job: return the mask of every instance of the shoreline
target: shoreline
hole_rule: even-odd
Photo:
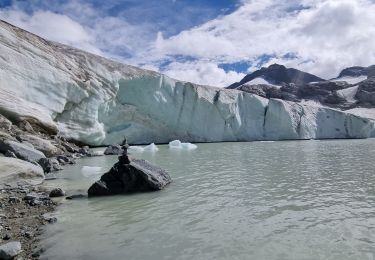
[[[49,214],[53,213],[59,205],[56,201],[49,197],[49,192],[41,185],[36,186],[10,187],[5,187],[0,190],[1,194],[0,195],[0,232],[3,245],[4,244],[17,241],[21,243],[21,252],[17,255],[15,259],[38,259],[40,255],[44,250],[39,243],[40,241],[40,236],[43,232],[43,226],[55,223],[57,219]]]
[[[86,146],[77,145],[32,123],[25,120],[19,122],[12,121],[0,113],[0,240],[0,259],[38,259],[44,249],[40,247],[40,236],[43,231],[43,226],[54,223],[58,220],[52,214],[58,206],[60,199],[65,196],[65,192],[57,187],[48,187],[46,182],[50,179],[54,179],[58,172],[63,169],[65,165],[75,164],[77,160],[83,157],[90,157],[99,155]]]

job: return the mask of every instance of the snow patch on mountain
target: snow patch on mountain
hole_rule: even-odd
[[[336,82],[339,81],[343,81],[348,83],[349,84],[353,84],[351,85],[357,84],[367,79],[369,77],[361,75],[363,76],[352,77],[348,76],[345,76],[331,80],[332,81]]]
[[[259,77],[257,78],[256,78],[246,83],[246,84],[253,85],[263,84],[272,86],[276,88],[280,88],[281,86],[276,85],[272,84],[263,78]]]
[[[338,96],[342,97],[343,98],[348,102],[352,103],[356,102],[355,96],[358,90],[358,85],[355,86],[340,90],[337,91]]]

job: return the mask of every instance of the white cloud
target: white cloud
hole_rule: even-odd
[[[48,11],[38,11],[30,15],[22,11],[13,9],[9,9],[7,10],[0,10],[0,17],[5,20],[17,26],[50,40],[66,44],[92,52],[96,54],[101,54],[101,52],[95,45],[95,39],[91,33],[77,22],[66,16]]]
[[[156,35],[151,23],[137,24],[130,24],[125,17],[115,17],[103,14],[92,6],[82,1],[70,1],[59,8],[53,1],[54,10],[59,10],[59,14],[35,7],[31,13],[25,13],[22,8],[16,5],[10,8],[0,10],[0,17],[14,24],[48,39],[64,43],[128,63],[146,68],[157,69],[164,60],[173,61],[167,67],[163,67],[163,72],[175,78],[202,84],[225,86],[241,79],[244,74],[231,71],[227,72],[220,68],[218,64],[245,61],[254,63],[248,70],[257,69],[259,61],[265,66],[275,62],[300,69],[328,78],[336,76],[342,68],[355,65],[367,66],[375,62],[375,1],[367,0],[241,0],[237,10],[170,37],[164,37],[161,32]],[[182,56],[193,57],[195,61],[180,59],[173,59]],[[274,57],[266,61],[262,60],[265,54]],[[284,55],[293,53],[293,59]]]
[[[167,66],[167,68],[162,72],[171,77],[184,81],[196,82],[203,85],[208,85],[220,87],[224,87],[229,85],[242,79],[245,75],[245,74],[232,71],[227,72],[223,69],[218,67],[218,65],[214,63],[204,62],[183,62],[185,63],[177,62],[173,62]]]
[[[253,0],[251,1],[243,1],[243,5],[233,13],[208,22],[200,26],[166,39],[160,37],[155,45],[156,56],[176,55],[180,54],[187,55],[217,63],[224,62],[234,62],[244,60],[253,60],[263,54],[269,54],[277,56],[267,63],[277,62],[315,73],[323,77],[334,77],[340,69],[354,65],[369,65],[374,63],[375,57],[375,6],[373,2],[362,0],[289,1],[283,2],[275,0]],[[297,59],[282,58],[286,53],[296,53]]]

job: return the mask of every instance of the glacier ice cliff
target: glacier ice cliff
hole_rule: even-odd
[[[367,138],[374,128],[372,121],[347,113],[323,107],[316,107],[275,99],[266,99],[253,94],[232,90],[197,85],[172,79],[158,73],[122,64],[60,44],[48,41],[4,22],[0,22],[0,112],[13,120],[27,120],[45,130],[91,145],[105,145],[119,142],[125,135],[132,144],[165,143],[176,139],[186,142],[206,142],[328,138]]]

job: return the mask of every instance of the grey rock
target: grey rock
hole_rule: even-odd
[[[30,201],[37,200],[39,198],[38,194],[34,193],[30,193],[26,195],[23,199],[26,201]]]
[[[105,155],[118,155],[122,154],[123,151],[120,145],[111,145],[107,147],[104,152]]]
[[[12,152],[20,159],[31,162],[40,160],[41,158],[45,158],[45,155],[41,152],[26,145],[15,141],[9,140],[1,140],[0,138],[0,152],[6,153],[8,151]]]
[[[57,159],[59,163],[63,165],[68,164],[74,164],[76,163],[74,158],[72,157],[65,156],[63,155],[59,155],[61,156],[57,156]]]
[[[62,139],[61,143],[60,143],[62,147],[66,149],[67,152],[74,153],[78,153],[79,151],[79,147],[73,144],[69,143],[65,141],[62,141],[65,139]]]
[[[95,183],[89,188],[88,193],[89,196],[96,196],[120,194],[124,194],[138,192],[156,191],[162,189],[171,182],[171,179],[167,172],[160,168],[144,160],[133,159],[129,164],[120,163],[120,161],[113,166],[110,171],[104,174],[99,181]]]
[[[23,130],[30,133],[35,133],[34,129],[33,128],[29,122],[25,120],[21,120],[23,121],[18,122],[18,127]]]
[[[43,215],[44,220],[51,224],[54,223],[58,222],[57,221],[57,218],[48,214],[44,214],[46,215]]]
[[[45,177],[45,181],[57,180],[56,179],[58,178],[56,176],[52,175],[53,176],[49,175]]]
[[[37,166],[29,162],[18,159],[6,157],[0,157],[0,163],[1,167],[0,176],[0,187],[7,185],[13,186],[26,185],[26,186],[31,185],[36,185],[41,184],[44,180],[44,174],[43,170],[39,165]]]
[[[74,194],[66,197],[67,200],[82,199],[87,198],[87,195],[83,194]]]
[[[17,141],[16,140],[16,138],[15,138],[9,134],[5,132],[0,129],[0,141],[9,140]]]
[[[17,197],[12,196],[10,197],[9,198],[9,203],[14,204],[20,203],[22,201]]]
[[[50,201],[50,198],[47,196],[42,194],[32,193],[28,193],[24,198],[25,201],[28,205],[33,206],[37,206],[43,204],[48,205]]]
[[[38,162],[38,163],[43,169],[45,173],[48,173],[61,170],[63,169],[59,162],[56,158],[41,158]]]
[[[7,260],[13,259],[19,254],[22,252],[21,243],[17,241],[13,242],[11,242],[4,244],[0,246],[0,259]]]
[[[17,157],[13,152],[8,150],[8,151],[5,152],[5,156],[8,157],[13,158],[17,158]]]
[[[91,155],[91,150],[90,152],[89,146],[84,146],[80,148],[79,151],[80,154],[88,156]]]
[[[27,142],[33,145],[34,148],[44,153],[47,157],[51,157],[63,154],[63,151],[52,144],[53,143],[49,140],[44,139],[34,135],[28,134],[20,136],[20,137],[23,141],[23,143]]]
[[[34,236],[32,232],[28,231],[27,231],[23,233],[25,234],[24,235],[25,237],[30,239],[31,238]]]
[[[39,200],[37,199],[35,200],[31,200],[27,201],[28,205],[31,206],[37,206],[42,204],[43,203]]]
[[[36,248],[33,252],[31,256],[38,259],[43,252],[44,252],[46,251],[42,248]]]
[[[24,145],[30,148],[34,149],[36,148],[32,145],[34,144],[28,143],[30,142],[24,141],[22,140],[20,136],[19,139],[17,138],[18,141]]]
[[[374,79],[370,79],[365,81],[364,81],[359,84],[358,90],[355,97],[356,98],[358,99],[360,105],[368,106],[371,107],[375,106],[375,81]]]
[[[10,234],[6,233],[3,237],[2,239],[5,240],[10,240],[11,238]]]
[[[49,197],[61,197],[65,196],[65,191],[60,188],[56,188],[52,190],[51,191],[49,195]]]
[[[5,131],[10,131],[12,126],[12,122],[2,115],[0,113],[0,129],[7,130]]]

